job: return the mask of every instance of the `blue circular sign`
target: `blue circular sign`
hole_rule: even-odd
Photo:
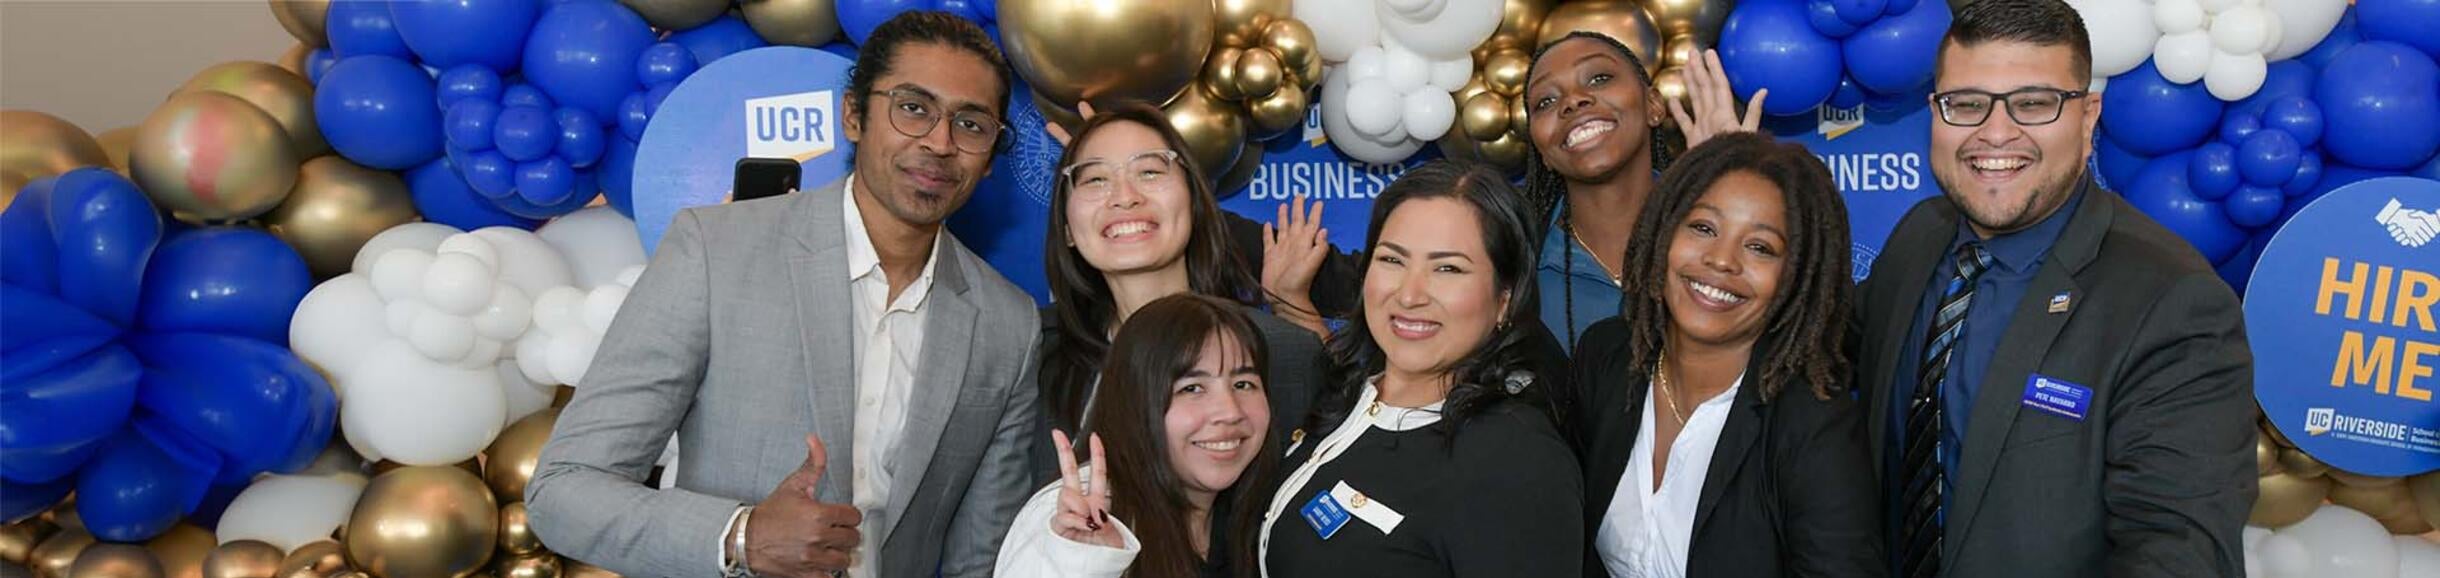
[[[2407,476],[2440,469],[2440,369],[2440,258],[2440,180],[2398,177],[2368,180],[2332,191],[2300,211],[2267,245],[2248,284],[2244,307],[2255,368],[2255,393],[2267,419],[2307,454],[2338,469],[2373,476]]]
[[[803,189],[816,189],[844,178],[852,170],[853,144],[840,134],[850,59],[816,49],[780,45],[743,51],[718,60],[684,80],[658,107],[637,148],[633,184],[634,219],[647,252],[653,250],[667,226],[681,209],[725,202],[730,194],[736,162],[743,157],[788,158],[801,163]]]

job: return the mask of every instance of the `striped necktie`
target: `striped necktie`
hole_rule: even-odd
[[[1987,270],[1992,258],[1980,243],[1968,243],[1953,255],[1956,271],[1948,281],[1920,363],[1917,384],[1909,400],[1904,442],[1903,467],[1908,479],[1900,501],[1903,516],[1899,530],[1902,578],[1923,578],[1939,575],[1943,520],[1943,499],[1949,484],[1940,460],[1945,428],[1943,387],[1951,355],[1960,338],[1977,279]]]

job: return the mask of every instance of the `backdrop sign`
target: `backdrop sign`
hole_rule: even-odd
[[[2440,302],[2440,230],[2440,181],[2392,176],[2342,187],[2308,205],[2274,236],[2256,266],[2243,303],[2254,357],[2256,396],[2267,419],[2308,454],[2341,470],[2375,476],[2407,476],[2440,468],[2440,407],[2432,393],[2440,388],[2440,332],[2434,303]]]
[[[1866,277],[1885,240],[1901,218],[1921,200],[1941,193],[1925,159],[1929,143],[1930,115],[1928,106],[1917,105],[1887,112],[1862,106],[1846,109],[1823,106],[1811,114],[1767,119],[1765,128],[1782,140],[1804,145],[1825,163],[1846,201],[1852,244],[1852,274],[1858,283]]]
[[[659,105],[638,147],[633,187],[635,223],[647,251],[652,251],[672,219],[685,208],[726,202],[738,159],[748,156],[795,159],[802,165],[804,188],[817,188],[844,178],[850,170],[854,145],[842,135],[845,87],[852,60],[816,49],[781,46],[754,49],[724,57],[687,78]]]

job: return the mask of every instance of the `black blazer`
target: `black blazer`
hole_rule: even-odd
[[[2254,374],[2237,297],[2188,243],[2088,179],[2082,200],[2015,309],[1973,404],[1944,528],[1942,575],[1955,577],[2154,576],[2235,576],[2243,574],[2241,531],[2256,495]],[[1912,319],[1958,226],[1959,211],[1943,196],[1919,203],[1896,227],[1859,294],[1858,384],[1868,391],[1874,474],[1883,475],[1894,372],[1915,372],[1915,365],[1896,358],[1906,342],[1925,339],[1909,333]],[[2036,410],[2019,411],[2027,381],[2035,373],[2092,389],[2086,419],[2079,421]],[[2049,305],[2058,294],[2068,296],[2059,307]]]
[[[1852,396],[1841,394],[1824,401],[1813,395],[1811,384],[1800,378],[1784,385],[1773,399],[1763,399],[1758,364],[1769,352],[1758,345],[1718,440],[1700,495],[1686,567],[1688,577],[1885,576],[1889,566],[1883,550],[1881,503],[1865,444],[1864,413]],[[1589,327],[1577,346],[1574,381],[1585,396],[1579,420],[1586,485],[1586,577],[1607,577],[1594,543],[1604,516],[1618,491],[1640,433],[1640,418],[1649,384],[1649,368],[1629,367],[1631,353],[1626,322],[1614,316]]]

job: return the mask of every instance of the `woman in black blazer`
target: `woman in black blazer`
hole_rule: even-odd
[[[1626,259],[1629,272],[1621,315],[1590,327],[1576,350],[1574,381],[1586,395],[1578,426],[1586,478],[1587,576],[1643,577],[1885,576],[1879,501],[1864,439],[1864,411],[1852,394],[1842,339],[1849,309],[1848,225],[1842,202],[1825,167],[1802,147],[1747,133],[1715,138],[1691,151],[1663,175],[1659,190],[1646,201]]]

